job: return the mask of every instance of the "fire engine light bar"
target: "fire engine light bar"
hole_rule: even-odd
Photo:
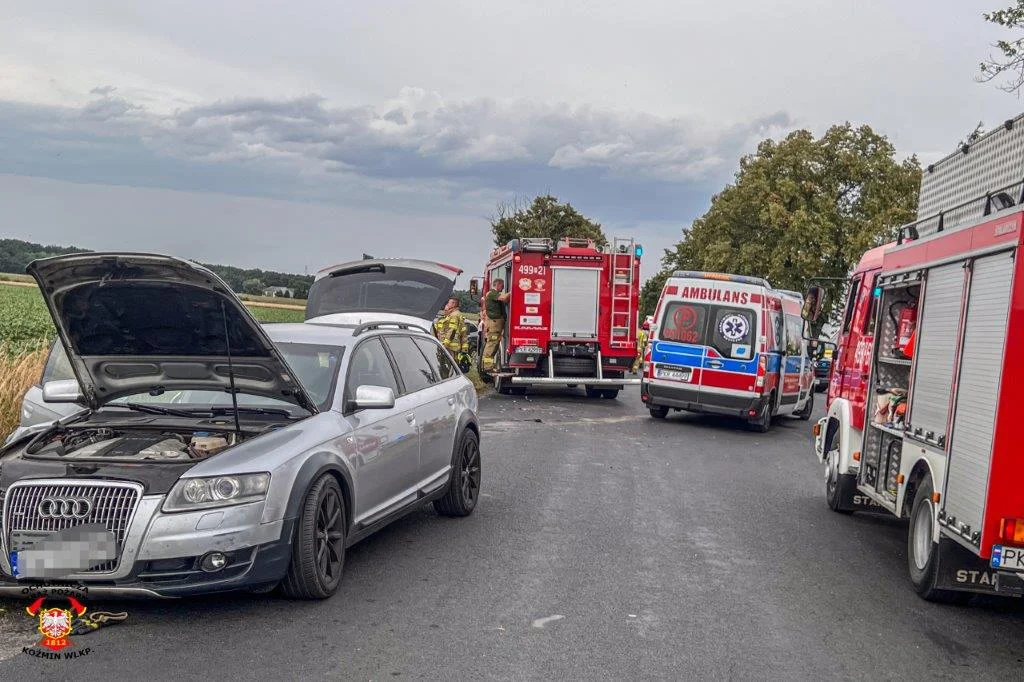
[[[1024,543],[1024,519],[1016,518],[1002,518],[1000,525],[1000,536],[1003,541],[1018,543]]]

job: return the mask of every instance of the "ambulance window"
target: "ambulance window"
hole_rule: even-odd
[[[715,306],[714,322],[713,331],[709,331],[710,345],[724,357],[739,359],[751,359],[753,355],[753,341],[755,333],[755,315],[754,311],[747,309]]]
[[[804,328],[804,322],[801,317],[794,315],[786,315],[787,337],[787,354],[791,356],[802,355],[804,346],[803,336]]]
[[[843,330],[845,334],[850,332],[855,311],[860,291],[860,285],[863,277],[859,276],[851,280],[851,284],[844,317],[844,323]]]
[[[677,301],[673,301],[667,306],[661,323],[658,329],[659,340],[672,341],[691,344],[703,344],[705,326],[708,309],[706,305]]]
[[[774,311],[769,314],[772,327],[772,343],[769,347],[773,350],[780,353],[784,351],[785,347],[785,332],[783,324],[783,318],[782,313]]]
[[[875,320],[880,296],[875,294],[875,289],[877,285],[878,274],[876,274],[872,280],[870,299],[870,305],[867,316],[864,323],[863,330],[866,335],[873,335],[875,327]]]

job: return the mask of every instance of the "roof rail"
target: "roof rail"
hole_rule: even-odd
[[[415,330],[430,335],[430,332],[425,328],[419,325],[409,323],[388,321],[374,321],[360,324],[354,327],[352,334],[354,338],[367,331],[379,330],[386,327],[407,330]]]

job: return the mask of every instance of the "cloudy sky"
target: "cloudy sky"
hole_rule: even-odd
[[[636,235],[656,257],[699,215],[760,139],[804,126],[818,133],[834,122],[869,123],[894,141],[901,153],[933,160],[946,154],[982,120],[991,126],[1024,109],[1018,98],[974,81],[979,63],[1002,33],[984,24],[980,14],[1010,0],[632,0],[626,1],[492,0],[294,0],[261,4],[207,0],[0,2],[0,235],[90,248],[157,251],[219,263],[301,272],[367,254],[445,259],[477,275],[491,245],[487,219],[499,201],[550,191],[603,224],[610,235]],[[658,265],[652,256],[644,269],[650,275]]]

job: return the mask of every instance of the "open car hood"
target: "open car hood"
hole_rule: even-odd
[[[236,391],[290,402],[315,413],[316,408],[275,346],[246,308],[219,276],[199,265],[168,256],[124,253],[86,253],[35,260],[27,268],[40,287],[88,406],[94,409],[116,398],[137,394],[189,389],[230,391],[232,373]]]
[[[316,276],[308,296],[305,320],[341,324],[381,321],[412,321],[428,327],[453,293],[456,277],[462,272],[459,268],[429,261],[412,259],[365,259],[333,266],[320,271]]]

